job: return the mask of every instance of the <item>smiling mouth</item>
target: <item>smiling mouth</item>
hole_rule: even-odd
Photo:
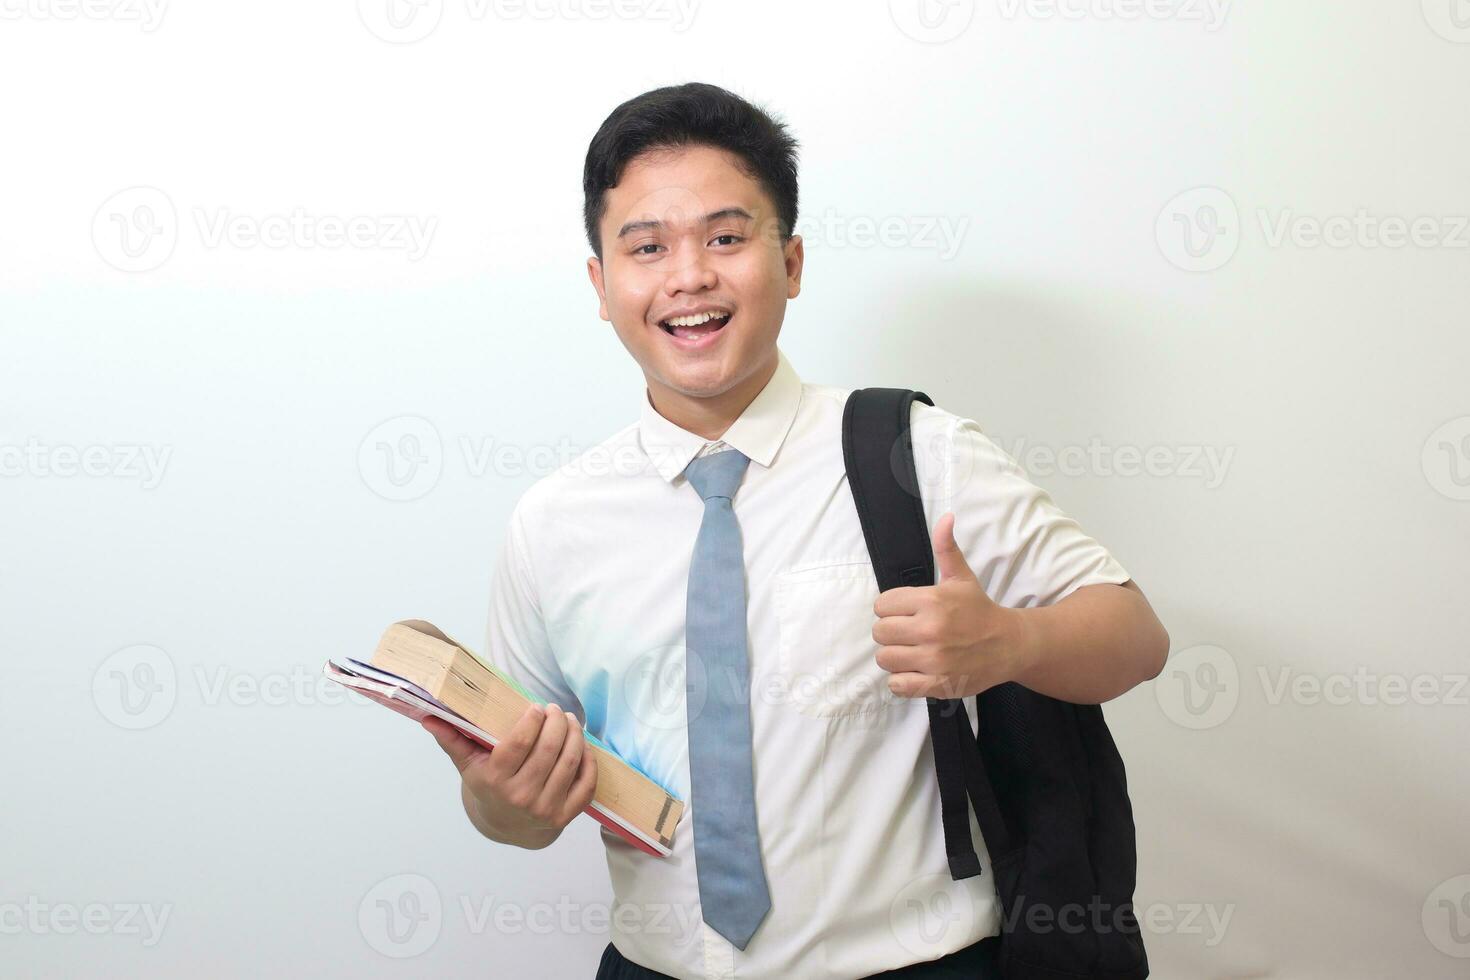
[[[724,328],[734,314],[725,313],[713,317],[701,324],[694,326],[672,326],[666,321],[660,321],[659,326],[664,332],[683,340],[698,340],[706,337]]]

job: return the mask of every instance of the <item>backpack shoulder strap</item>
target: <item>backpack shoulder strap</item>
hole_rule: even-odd
[[[904,389],[866,388],[852,391],[844,409],[842,433],[846,472],[880,591],[903,586],[927,586],[936,583],[933,553],[917,477],[909,426],[913,401],[934,405],[926,393]],[[946,850],[953,880],[979,875],[982,869],[970,836],[968,795],[987,846],[995,853],[1010,850],[1011,842],[975,740],[963,699],[927,698],[930,732],[939,786]]]
[[[933,553],[923,510],[908,423],[914,400],[933,406],[928,394],[901,388],[861,388],[849,395],[842,414],[842,457],[867,546],[880,593],[902,586],[933,585]],[[929,739],[933,747],[933,762],[939,777],[939,809],[944,820],[944,845],[953,879],[966,879],[980,873],[980,860],[970,839],[970,817],[961,751],[960,723],[969,735],[969,721],[962,702],[929,697]]]
[[[845,467],[880,591],[902,586],[932,585],[935,580],[935,566],[918,485],[911,441],[910,416],[913,401],[934,404],[924,392],[885,388],[865,388],[852,392],[845,405],[843,421],[843,450]]]

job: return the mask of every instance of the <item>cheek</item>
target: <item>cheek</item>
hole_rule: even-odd
[[[606,283],[606,303],[615,320],[628,321],[633,320],[641,322],[648,317],[656,291],[652,284],[634,270],[628,270],[608,279]]]
[[[785,301],[785,293],[784,280],[774,281],[768,276],[763,275],[743,284],[738,294],[742,299],[742,305],[745,310],[758,315],[754,318],[764,324],[770,324],[773,318],[778,317]]]
[[[763,260],[758,263],[753,262],[732,270],[727,279],[736,295],[746,307],[756,307],[767,310],[776,304],[785,293],[784,275],[778,272],[774,273],[767,262]]]

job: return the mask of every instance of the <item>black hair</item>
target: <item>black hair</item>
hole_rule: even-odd
[[[693,82],[651,90],[621,103],[604,121],[589,144],[583,173],[585,230],[594,254],[601,260],[600,224],[605,212],[605,192],[618,184],[628,163],[646,151],[702,145],[729,151],[743,162],[745,173],[757,182],[774,203],[782,242],[789,240],[794,231],[798,210],[797,143],[779,120],[734,93],[708,83]]]

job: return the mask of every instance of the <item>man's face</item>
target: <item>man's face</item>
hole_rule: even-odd
[[[774,205],[758,184],[740,169],[735,158],[720,149],[699,146],[643,153],[626,167],[619,184],[607,191],[600,231],[604,259],[589,258],[589,274],[600,297],[600,317],[611,321],[622,343],[640,365],[657,400],[660,386],[697,399],[719,396],[772,364],[787,300],[798,296],[803,255],[799,235],[782,244]],[[707,311],[730,315],[695,328],[670,327],[666,321],[682,314]]]

